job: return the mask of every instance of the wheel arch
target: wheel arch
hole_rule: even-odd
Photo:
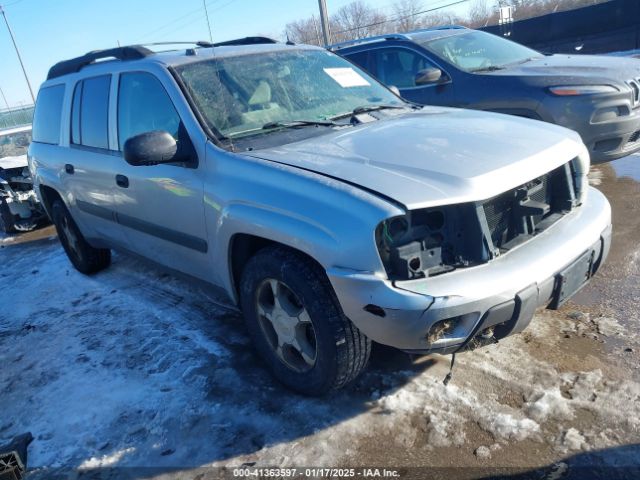
[[[280,246],[291,250],[305,257],[317,265],[322,271],[326,272],[326,269],[321,265],[319,261],[305,251],[288,244],[262,236],[246,233],[237,233],[231,236],[227,250],[228,256],[228,267],[232,299],[238,305],[240,300],[239,295],[240,283],[244,269],[250,259],[263,249],[272,246]]]
[[[63,198],[57,190],[47,185],[41,184],[39,188],[40,199],[46,213],[50,220],[52,220],[51,208],[55,200],[59,200],[65,203]]]

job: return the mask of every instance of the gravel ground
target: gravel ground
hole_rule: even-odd
[[[200,467],[268,466],[289,467],[398,467],[404,478],[484,478],[490,476],[545,479],[640,478],[640,333],[638,309],[640,289],[640,156],[592,168],[591,181],[608,196],[614,208],[614,236],[611,258],[591,284],[558,312],[540,311],[527,331],[486,348],[458,356],[452,382],[446,387],[441,383],[449,368],[449,357],[434,356],[412,357],[387,348],[375,347],[370,368],[355,385],[327,399],[308,399],[293,394],[275,383],[253,354],[239,314],[218,297],[117,253],[110,269],[88,278],[72,270],[50,227],[18,237],[0,238],[0,444],[28,430],[36,437],[28,450],[32,478],[208,478],[224,472]]]

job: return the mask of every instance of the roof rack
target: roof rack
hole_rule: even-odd
[[[328,49],[333,50],[351,46],[357,45],[384,40],[407,40],[410,38],[404,34],[384,34],[384,35],[362,38],[343,42],[327,46]]]
[[[462,25],[458,25],[452,24],[451,25],[447,25],[432,27],[420,30],[415,30],[418,31],[440,30],[457,29],[462,29],[466,30],[469,28]]]
[[[223,46],[239,46],[243,45],[266,44],[272,44],[279,43],[275,40],[267,37],[259,36],[250,36],[237,39],[214,43],[210,46],[216,47]]]
[[[410,35],[416,33],[431,31],[456,29],[457,30],[467,29],[469,28],[459,25],[445,25],[443,26],[439,26],[416,30],[410,32],[402,33],[384,34],[382,35],[357,39],[339,43],[328,46],[327,48],[331,50],[336,50],[341,48],[385,40],[409,40],[411,39]]]
[[[79,72],[84,67],[93,63],[99,60],[114,58],[120,60],[134,60],[144,58],[152,54],[152,51],[140,45],[128,46],[89,52],[83,56],[60,62],[51,67],[48,73],[47,81],[67,74]]]
[[[82,56],[57,63],[48,72],[47,81],[67,74],[79,72],[83,68],[100,60],[109,59],[115,59],[124,61],[141,59],[156,53],[144,46],[173,45],[178,45],[182,44],[195,45],[202,48],[207,48],[223,46],[262,44],[274,44],[278,41],[267,37],[255,36],[241,38],[222,42],[214,43],[203,41],[187,42],[183,41],[173,42],[162,42],[148,43],[141,45],[126,46],[103,50],[92,51]]]

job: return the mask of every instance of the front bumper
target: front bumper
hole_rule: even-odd
[[[611,161],[631,154],[640,150],[640,108],[632,108],[626,95],[622,94],[604,97],[594,97],[582,96],[571,98],[563,97],[562,99],[552,98],[544,102],[541,114],[544,120],[569,128],[578,132],[589,151],[592,163],[599,163]]]
[[[588,252],[593,252],[593,274],[601,266],[608,254],[611,236],[611,209],[604,195],[597,190],[590,188],[582,206],[576,209],[530,241],[483,265],[459,270],[431,278],[400,282],[391,282],[372,274],[338,269],[329,270],[328,275],[345,313],[363,333],[376,342],[408,351],[450,353],[466,347],[475,336],[493,326],[493,337],[498,339],[523,330],[530,322],[536,309],[549,304],[553,300],[560,272]],[[435,323],[454,318],[452,330],[430,342],[426,339]]]

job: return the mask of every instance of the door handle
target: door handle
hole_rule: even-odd
[[[74,166],[70,164],[65,164],[65,172],[68,174],[74,174]]]
[[[116,178],[116,181],[117,185],[123,188],[128,188],[129,186],[129,181],[128,177],[125,176],[120,174],[117,174],[115,178]]]

